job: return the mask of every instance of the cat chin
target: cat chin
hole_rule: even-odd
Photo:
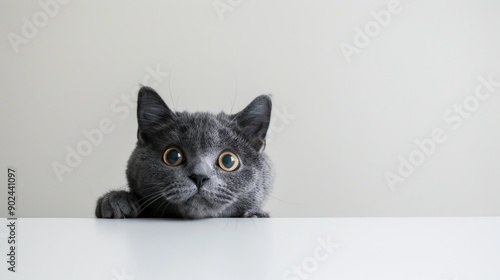
[[[178,205],[178,210],[184,218],[193,219],[210,218],[219,217],[230,204],[223,205],[219,205],[221,204],[216,205],[203,196],[198,194],[196,194],[189,199],[185,203]]]

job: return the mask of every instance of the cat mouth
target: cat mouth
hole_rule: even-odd
[[[200,205],[209,206],[210,208],[214,207],[214,204],[204,195],[200,192],[197,192],[186,200],[184,204],[189,205]]]
[[[227,190],[223,191],[219,190],[214,190],[199,188],[195,190],[193,187],[188,189],[180,190],[173,190],[167,191],[164,195],[165,200],[174,205],[182,206],[190,208],[196,208],[200,207],[214,210],[225,207],[229,204],[233,203],[236,199],[234,193]]]
[[[186,204],[195,204],[208,206],[211,208],[219,208],[225,206],[233,201],[233,199],[213,193],[205,191],[198,191],[198,192],[191,196],[186,202]]]

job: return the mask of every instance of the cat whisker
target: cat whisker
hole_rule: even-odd
[[[171,203],[167,200],[165,201],[167,202],[166,205],[164,207],[164,209],[163,209],[161,217],[163,218],[164,216],[165,211],[170,204]]]
[[[187,201],[190,197],[180,196],[180,194],[172,194],[174,195],[170,195],[166,197],[167,200],[175,202],[180,203]]]
[[[137,202],[140,202],[146,199],[150,198],[155,195],[160,193],[162,191],[155,191],[157,192],[153,192],[149,194],[147,194],[143,197],[137,200]]]
[[[230,114],[232,114],[236,101],[236,100],[238,96],[238,84],[236,76],[235,77],[235,94],[232,104],[230,112]]]
[[[179,100],[182,94],[182,91],[178,96],[176,102],[175,107],[177,107]],[[178,110],[176,109],[175,109],[176,111]]]
[[[267,194],[267,196],[272,198],[283,203],[291,205],[303,205],[299,203],[294,203],[285,201],[275,197],[269,194]]]
[[[138,215],[139,215],[148,207],[159,199],[163,197],[163,194],[159,194],[159,195],[155,197],[152,201],[143,208],[140,211]]]
[[[234,200],[234,196],[230,196],[222,193],[211,192],[207,192],[208,195],[210,199],[219,202],[226,202],[224,203],[230,202]]]
[[[176,195],[177,195],[182,191],[178,188],[172,188],[174,189],[170,189],[165,192],[165,196]]]
[[[174,106],[174,111],[178,110],[176,108],[176,104],[174,102],[173,97],[173,93],[171,87],[171,76],[172,76],[170,73],[169,78],[169,91],[172,104],[173,108]]]
[[[235,195],[236,194],[232,191],[228,189],[224,188],[218,188],[217,191],[222,192],[227,195],[230,196],[234,197]]]
[[[144,200],[145,198],[145,201],[138,206],[139,209],[143,208],[141,207],[143,206],[150,201],[155,198],[159,196],[162,196],[162,192],[158,191],[160,192],[156,192],[149,195],[139,200]]]
[[[168,202],[166,200],[162,202],[157,208],[153,215],[153,217],[156,217],[156,214],[161,207],[166,203]]]

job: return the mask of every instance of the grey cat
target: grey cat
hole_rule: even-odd
[[[264,151],[266,134],[269,127],[272,107],[271,97],[263,94],[254,100],[243,110],[236,114],[225,114],[176,112],[172,111],[152,88],[142,87],[139,92],[137,113],[138,123],[137,144],[128,162],[126,173],[130,191],[111,191],[98,199],[95,214],[99,218],[125,218],[148,217],[182,218],[189,219],[219,217],[269,217],[268,213],[262,211],[263,205],[272,188],[274,173],[271,161]]]

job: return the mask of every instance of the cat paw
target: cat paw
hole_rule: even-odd
[[[98,199],[95,214],[97,218],[112,218],[116,219],[127,218],[133,218],[137,217],[139,213],[135,201],[134,197],[129,193],[125,191],[111,191]]]
[[[270,217],[268,213],[267,212],[259,211],[247,211],[241,216],[244,218],[268,218]]]

